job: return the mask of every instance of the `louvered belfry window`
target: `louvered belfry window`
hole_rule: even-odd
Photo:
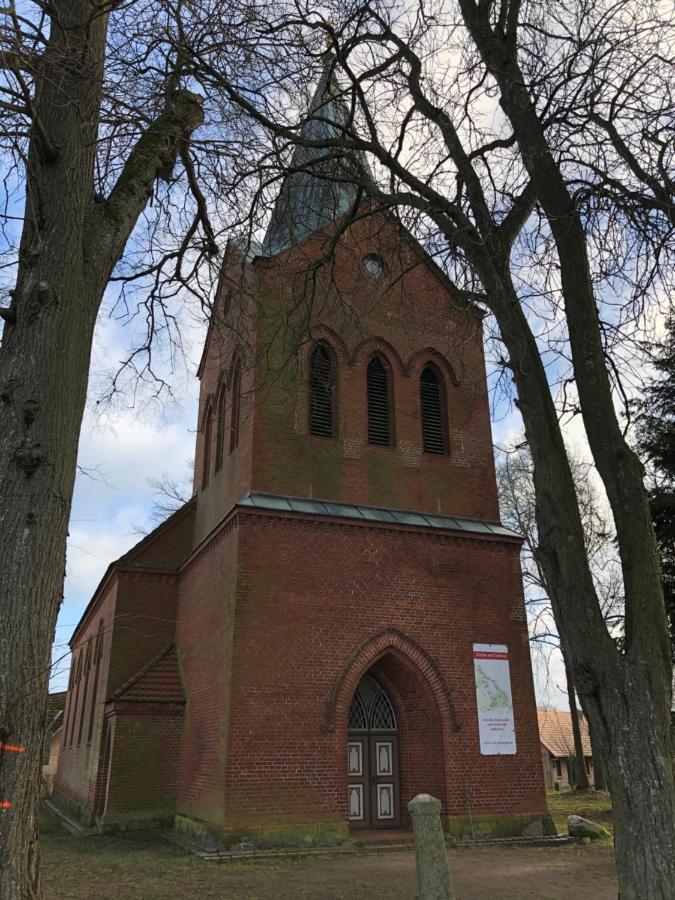
[[[390,446],[392,441],[392,423],[390,393],[390,381],[388,371],[380,356],[374,356],[369,362],[367,370],[368,443],[383,446]]]
[[[310,359],[309,386],[309,430],[312,435],[327,437],[332,437],[335,433],[335,388],[336,384],[334,359],[331,351],[325,344],[319,344],[313,351]]]
[[[431,366],[427,366],[422,372],[420,382],[421,410],[423,441],[423,448],[425,452],[439,454],[445,453],[447,449],[445,432],[444,403],[444,386],[440,377]]]

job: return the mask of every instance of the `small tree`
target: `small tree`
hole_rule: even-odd
[[[570,773],[573,784],[580,789],[588,789],[589,783],[585,763],[575,688],[570,666],[566,658],[555,627],[546,572],[540,559],[536,517],[536,503],[531,456],[526,445],[520,440],[513,449],[507,449],[498,453],[496,470],[502,520],[521,534],[525,540],[521,556],[532,643],[546,644],[560,650],[562,654],[574,741],[573,768]],[[597,591],[608,626],[618,640],[621,636],[623,623],[623,602],[620,566],[616,556],[613,531],[603,512],[599,495],[593,484],[591,466],[572,454],[571,465],[584,531],[586,550]],[[597,755],[596,766],[602,766]]]

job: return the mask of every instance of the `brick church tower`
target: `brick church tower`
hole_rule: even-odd
[[[391,215],[381,211],[349,218],[357,193],[340,175],[341,162],[301,149],[295,158],[306,170],[286,177],[261,248],[228,246],[202,360],[194,491],[191,502],[109,568],[72,638],[73,660],[54,798],[85,820],[108,824],[173,818],[179,826],[235,834],[294,828],[301,832],[406,826],[408,800],[421,791],[439,797],[449,830],[516,833],[546,812],[519,559],[520,539],[499,523],[479,312],[457,302],[443,273]],[[346,114],[327,68],[308,114],[304,135],[333,134]]]

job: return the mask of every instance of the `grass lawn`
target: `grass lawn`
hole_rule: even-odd
[[[609,792],[591,790],[585,791],[578,791],[570,789],[559,791],[550,791],[547,796],[549,810],[559,834],[567,834],[567,816],[572,815],[578,815],[603,826],[613,837],[613,821],[611,801]],[[608,844],[610,841],[597,842]]]

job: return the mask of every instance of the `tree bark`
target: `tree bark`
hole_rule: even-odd
[[[589,723],[589,733],[591,745],[593,765],[594,787],[597,790],[607,790],[606,766],[601,754],[600,749],[596,742],[592,728]]]
[[[0,897],[4,900],[33,900],[40,897],[38,821],[42,750],[52,640],[63,588],[67,531],[75,477],[78,441],[85,403],[94,326],[107,280],[146,201],[157,174],[201,119],[201,104],[184,92],[141,138],[108,202],[94,196],[94,163],[99,102],[106,45],[107,16],[92,14],[96,8],[84,0],[58,3],[35,91],[33,125],[26,169],[26,204],[16,284],[0,347],[0,648],[0,760]]]
[[[574,787],[581,790],[585,790],[589,788],[588,774],[586,768],[578,711],[576,700],[575,690],[569,665],[564,661],[567,688],[573,736],[574,744],[574,777],[573,779]]]

